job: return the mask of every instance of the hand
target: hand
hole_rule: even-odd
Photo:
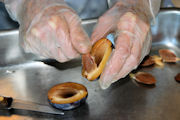
[[[115,45],[115,49],[114,49],[110,58],[101,76],[99,81],[102,88],[105,89],[111,85],[111,84],[119,79],[124,77],[131,71],[136,68],[144,57],[149,53],[151,45],[151,38],[150,31],[149,18],[145,15],[147,15],[145,12],[136,10],[136,12],[132,5],[132,7],[128,7],[121,2],[118,2],[108,11],[102,16],[100,17],[92,35],[92,41],[93,45],[98,39],[105,37],[110,33],[114,32],[116,37]]]
[[[57,1],[54,3],[50,1],[46,0],[42,1],[42,0],[40,2],[35,0],[27,0],[23,3],[24,7],[24,10],[26,10],[22,12],[26,13],[26,16],[22,16],[18,18],[18,20],[20,24],[20,36],[22,39],[22,44],[25,50],[28,51],[44,56],[44,57],[53,58],[59,61],[60,62],[65,62],[77,57],[81,54],[83,54],[89,52],[91,48],[91,45],[90,40],[88,36],[81,26],[81,22],[80,18],[76,14],[70,7],[66,5],[66,3],[62,0]],[[43,7],[46,6],[45,8]]]

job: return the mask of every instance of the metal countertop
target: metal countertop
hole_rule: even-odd
[[[172,64],[165,64],[164,68],[151,67],[143,68],[139,68],[133,72],[141,71],[145,71],[153,74],[157,80],[156,86],[152,87],[148,87],[140,85],[135,82],[127,76],[126,78],[122,79],[115,83],[109,88],[106,90],[101,90],[99,86],[98,81],[90,82],[81,77],[81,61],[78,59],[65,63],[59,63],[53,60],[48,60],[29,54],[24,53],[18,45],[18,30],[8,31],[0,32],[0,58],[1,56],[0,65],[0,95],[11,96],[20,99],[39,103],[48,104],[47,97],[47,92],[53,85],[64,82],[70,81],[83,84],[87,87],[89,94],[86,104],[85,104],[78,108],[70,111],[66,111],[64,116],[51,115],[21,110],[0,110],[0,120],[6,120],[10,119],[21,120],[23,119],[28,120],[51,120],[60,119],[73,120],[77,119],[84,120],[156,120],[180,120],[180,84],[174,80],[174,76],[180,71],[180,63]],[[158,49],[164,48],[168,48],[172,50],[180,57],[180,10],[162,10],[159,14],[156,20],[156,25],[152,27],[153,41],[151,52],[152,55],[157,54]],[[87,30],[90,35],[92,27],[96,21],[92,20],[84,24],[85,29]]]

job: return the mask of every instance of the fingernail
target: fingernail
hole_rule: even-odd
[[[115,75],[110,75],[104,76],[101,78],[100,78],[99,82],[100,86],[102,89],[106,89],[113,83],[114,79],[114,77],[117,75],[113,74]]]
[[[100,87],[103,89],[106,89],[111,85],[104,82],[102,81],[104,80],[99,80]]]
[[[84,42],[79,44],[80,50],[81,48],[82,53],[86,53],[90,51],[92,46],[90,42],[90,41],[87,40],[85,41]]]

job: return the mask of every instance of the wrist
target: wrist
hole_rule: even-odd
[[[17,21],[17,18],[19,17],[17,17],[19,13],[20,9],[22,5],[21,5],[24,0],[3,0],[3,1],[5,5],[6,9],[13,20]]]

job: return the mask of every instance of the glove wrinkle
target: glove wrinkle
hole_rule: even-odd
[[[13,18],[19,22],[20,26],[19,31],[19,35],[20,43],[25,50],[48,58],[52,58],[57,60],[60,62],[65,62],[78,57],[82,54],[89,52],[91,48],[90,40],[87,34],[83,29],[81,25],[81,21],[79,17],[73,9],[66,4],[64,0],[5,0],[5,5],[11,16]]]
[[[105,89],[109,87],[111,84],[124,77],[134,69],[136,69],[145,56],[149,53],[152,40],[151,41],[150,26],[150,22],[153,20],[159,9],[154,7],[154,3],[158,3],[160,0],[154,1],[156,0],[110,0],[110,3],[113,2],[115,3],[113,7],[108,10],[105,14],[99,18],[98,22],[91,36],[92,41],[93,45],[97,40],[114,31],[115,37],[114,35],[115,41],[115,48],[113,51],[111,56],[102,73],[99,81],[101,88]],[[157,4],[156,7],[158,6]]]

